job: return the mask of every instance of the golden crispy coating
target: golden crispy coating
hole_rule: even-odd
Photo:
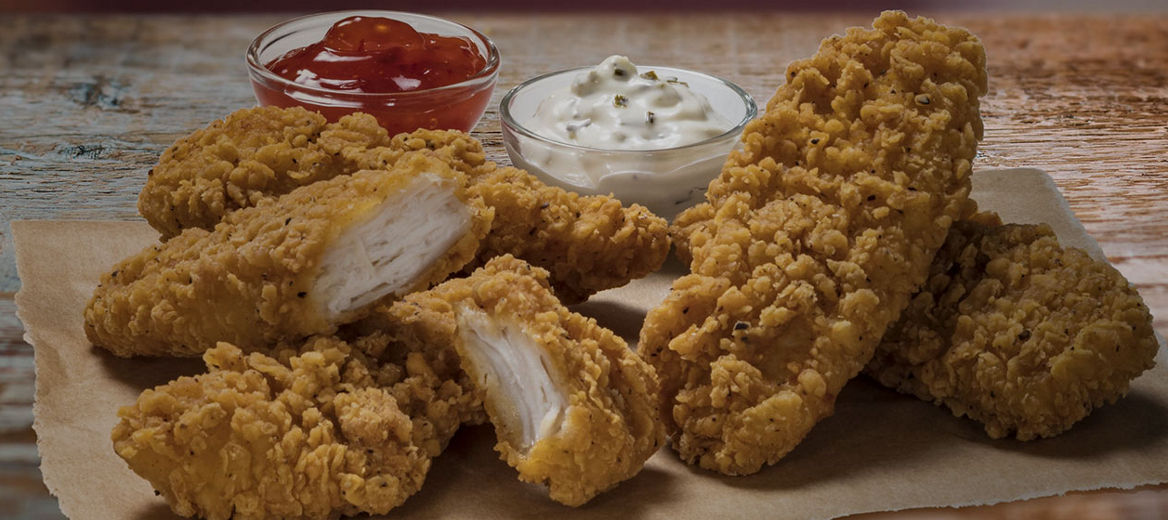
[[[693,261],[690,249],[689,237],[702,226],[713,219],[713,206],[707,202],[703,202],[680,212],[674,219],[670,226],[669,231],[671,241],[675,248],[675,255],[685,264],[689,264]]]
[[[224,340],[250,351],[282,340],[332,333],[339,324],[359,319],[369,306],[358,299],[337,304],[331,296],[360,273],[330,267],[335,259],[374,257],[372,246],[360,254],[343,254],[356,231],[368,231],[368,223],[390,211],[407,191],[418,185],[444,194],[446,202],[467,217],[452,232],[449,243],[430,244],[425,256],[406,254],[379,265],[406,273],[392,283],[370,274],[368,292],[362,298],[389,298],[425,288],[458,270],[471,258],[489,227],[490,212],[464,193],[462,176],[439,161],[416,156],[388,171],[366,171],[305,186],[277,198],[264,199],[255,206],[230,213],[212,232],[192,227],[167,242],[153,246],[119,264],[102,279],[84,314],[88,339],[118,355],[196,355]],[[407,217],[429,219],[423,207]],[[405,249],[417,252],[417,243]]]
[[[475,387],[485,398],[486,410],[495,426],[499,441],[496,448],[507,462],[518,470],[521,480],[549,485],[550,498],[575,507],[636,474],[665,438],[656,408],[657,381],[652,368],[629,350],[625,342],[593,320],[568,311],[549,290],[547,272],[507,255],[495,259],[466,278],[450,280],[426,292],[412,294],[389,307],[384,307],[360,324],[378,329],[396,328],[397,337],[420,343],[456,347]],[[503,350],[483,353],[482,335]],[[490,335],[499,327],[507,328],[511,335],[501,339]],[[525,443],[521,438],[522,423],[527,423],[531,437]],[[492,385],[491,379],[505,379]],[[542,380],[546,386],[532,386]]]
[[[605,196],[584,196],[545,184],[523,170],[507,167],[487,171],[473,177],[468,193],[481,199],[496,212],[491,231],[483,241],[476,258],[466,268],[467,273],[500,255],[511,254],[549,272],[551,284],[558,298],[569,304],[580,302],[599,291],[620,286],[656,271],[665,261],[670,247],[667,222],[640,205],[622,206],[619,200]]]
[[[887,326],[895,320],[926,275],[932,258],[967,202],[971,164],[981,132],[977,98],[986,91],[984,49],[969,32],[887,11],[874,21],[874,29],[849,29],[846,36],[826,39],[815,56],[789,66],[786,83],[769,102],[766,114],[749,125],[743,137],[745,149],[732,155],[719,178],[710,183],[707,208],[686,216],[692,274],[678,280],[662,305],[649,313],[641,335],[640,354],[656,366],[662,385],[662,410],[675,448],[685,460],[725,474],[748,474],[774,463],[796,446],[816,422],[831,414],[838,391],[867,364]]]
[[[983,423],[993,439],[1013,435],[1022,440],[1058,435],[1102,405],[1125,395],[1131,380],[1153,366],[1158,345],[1153,333],[1150,313],[1133,287],[1111,265],[1093,260],[1081,250],[1061,247],[1048,225],[1002,225],[995,214],[982,214],[973,220],[956,223],[930,269],[929,279],[896,324],[890,327],[866,371],[887,386],[948,407],[958,416],[966,415]]]
[[[210,230],[230,211],[251,206],[272,195],[284,194],[298,187],[359,170],[340,158],[343,151],[351,147],[364,148],[389,144],[389,138],[373,117],[363,114],[348,116],[331,125],[320,114],[300,108],[261,107],[240,110],[178,141],[164,152],[157,166],[152,170],[139,197],[139,211],[151,225],[162,233],[164,240],[177,235],[185,228],[198,227]]]
[[[369,148],[351,147],[342,152],[344,159],[358,169],[383,169],[396,162],[406,155],[412,153],[426,153],[446,162],[453,168],[472,178],[484,171],[490,171],[496,167],[494,163],[487,162],[485,153],[480,142],[466,133],[455,130],[441,130],[419,129],[412,132],[399,134],[392,137],[388,146],[368,147]]]
[[[149,481],[179,515],[212,519],[325,518],[362,513],[382,514],[401,504],[420,488],[433,458],[443,449],[454,431],[441,425],[458,422],[457,410],[467,398],[456,384],[442,378],[444,368],[427,364],[417,353],[399,353],[410,360],[402,365],[377,361],[364,352],[332,337],[315,337],[298,349],[279,345],[270,356],[257,353],[246,355],[234,345],[223,343],[203,354],[209,373],[182,378],[142,393],[137,402],[118,411],[121,420],[111,433],[115,450],[135,472]],[[364,349],[386,351],[386,338],[362,338]]]

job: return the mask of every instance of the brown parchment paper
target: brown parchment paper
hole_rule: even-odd
[[[988,439],[977,422],[953,417],[947,410],[889,391],[862,377],[850,383],[839,398],[835,415],[816,426],[807,439],[779,464],[750,477],[726,478],[682,464],[670,449],[662,449],[638,476],[576,510],[552,503],[539,488],[518,482],[513,471],[493,453],[494,436],[489,426],[463,429],[433,467],[423,490],[391,515],[398,518],[660,518],[664,519],[757,517],[814,519],[918,507],[984,504],[1105,487],[1122,488],[1168,481],[1168,370],[1163,347],[1156,368],[1135,381],[1128,398],[1099,410],[1061,437],[1027,443]],[[35,423],[45,482],[72,520],[175,518],[163,501],[114,454],[109,437],[118,407],[133,402],[141,389],[202,370],[195,360],[121,360],[89,345],[82,331],[82,311],[101,273],[120,259],[152,243],[157,235],[142,222],[56,222],[13,222],[18,268],[24,286],[17,296],[18,310],[37,358]],[[1034,169],[979,171],[974,177],[974,196],[984,209],[998,210],[1008,222],[1050,222],[1064,243],[1085,248],[1098,258],[1104,256],[1079,224],[1047,175]],[[599,295],[577,308],[634,342],[646,310],[660,301],[683,268],[675,262],[648,278]]]

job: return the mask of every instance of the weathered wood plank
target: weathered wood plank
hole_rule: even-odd
[[[34,368],[32,347],[22,340],[23,328],[15,316],[15,305],[11,294],[0,293],[0,436],[29,431],[33,421],[32,406],[34,395]],[[0,460],[10,460],[11,452],[6,450],[4,440],[0,437]],[[35,449],[31,458],[23,455],[22,462],[35,461]]]
[[[49,495],[41,479],[39,468],[39,460],[32,428],[32,405],[34,398],[34,368],[32,347],[22,340],[23,328],[16,317],[12,293],[0,293],[0,509],[6,518],[23,519],[51,519],[62,518],[55,499]]]

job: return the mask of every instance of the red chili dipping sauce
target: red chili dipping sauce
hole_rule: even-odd
[[[481,54],[477,45],[470,38],[419,32],[406,22],[387,18],[351,15],[331,25],[322,41],[289,51],[263,65],[268,71],[291,83],[252,80],[258,99],[264,105],[290,106],[297,105],[320,112],[333,121],[355,110],[370,113],[392,134],[423,128],[470,130],[482,115],[495,81],[495,70],[487,71],[488,59]]]
[[[331,27],[322,41],[290,52],[266,65],[269,70],[284,78],[306,86],[370,93],[404,92],[439,87],[461,82],[473,77],[485,67],[486,59],[480,55],[475,44],[466,38],[441,36],[436,34],[418,32],[407,23],[386,18],[354,16],[339,21]]]

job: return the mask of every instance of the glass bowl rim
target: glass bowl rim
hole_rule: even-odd
[[[500,103],[499,113],[503,126],[511,129],[526,137],[540,142],[583,152],[599,152],[618,155],[628,154],[662,153],[701,147],[717,142],[741,133],[747,124],[757,116],[758,111],[757,104],[751,95],[735,83],[717,76],[684,68],[656,65],[637,65],[637,69],[661,69],[679,71],[709,80],[714,84],[726,88],[735,93],[746,109],[743,118],[729,129],[721,134],[693,143],[671,147],[633,150],[593,147],[559,141],[536,133],[519,123],[511,113],[510,101],[523,90],[537,83],[557,76],[591,70],[595,66],[584,66],[545,73],[529,79],[510,89],[503,97]]]
[[[463,24],[435,16],[402,11],[376,10],[343,10],[315,13],[285,20],[270,27],[258,35],[249,46],[245,54],[245,60],[251,73],[257,75],[264,80],[274,82],[285,88],[290,87],[301,91],[325,95],[329,97],[365,98],[390,98],[419,97],[435,93],[460,90],[488,83],[496,77],[501,63],[500,53],[492,40],[480,32]],[[358,92],[303,85],[277,75],[259,61],[259,49],[262,43],[276,31],[290,24],[316,18],[335,17],[339,20],[347,17],[375,13],[400,21],[407,21],[394,17],[402,15],[406,17],[420,18],[465,29],[480,39],[487,49],[488,53],[486,66],[474,76],[458,83],[425,89],[392,93]]]

